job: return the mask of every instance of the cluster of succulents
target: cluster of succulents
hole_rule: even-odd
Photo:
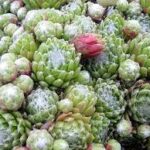
[[[0,150],[150,150],[150,51],[150,0],[0,0]]]

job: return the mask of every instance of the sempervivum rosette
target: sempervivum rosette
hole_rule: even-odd
[[[86,118],[84,117],[80,114],[61,114],[63,115],[59,116],[56,122],[53,127],[49,129],[52,135],[55,139],[62,139],[68,142],[69,146],[69,147],[71,150],[75,150],[86,149],[88,144],[91,143],[93,136],[92,138],[91,130],[89,122],[89,118]]]
[[[17,68],[17,70],[19,74],[23,74],[30,75],[31,71],[31,65],[30,61],[26,58],[25,57],[21,57],[15,60],[15,64]]]
[[[136,20],[129,20],[125,22],[123,29],[124,34],[127,39],[132,39],[136,37],[140,32],[141,31],[141,27],[138,21]]]
[[[93,141],[97,143],[104,143],[106,139],[107,135],[109,129],[110,121],[104,114],[95,112],[92,116],[91,119],[91,123],[92,133],[94,137],[94,140]]]
[[[144,33],[149,33],[150,31],[150,23],[149,25],[150,16],[148,15],[142,14],[137,18],[135,18],[139,21],[141,28],[141,32]]]
[[[48,131],[43,129],[42,130],[38,130],[36,129],[34,130],[33,130],[30,132],[26,142],[27,147],[32,150],[42,150],[40,149],[45,150],[52,150],[53,146],[54,139],[53,138]]]
[[[139,63],[140,65],[140,72],[142,77],[148,77],[149,79],[150,75],[150,65],[149,60],[150,56],[149,52],[150,48],[150,44],[149,42],[150,36],[148,35],[141,35],[136,38],[128,42],[130,43],[127,45],[129,45],[128,52],[132,57],[134,60],[135,61]]]
[[[149,109],[150,103],[150,84],[148,83],[144,83],[139,86],[140,87],[135,87],[132,91],[131,95],[131,99],[129,101],[130,113],[133,119],[138,122],[141,123],[148,123],[149,125],[150,121],[150,113]]]
[[[82,15],[83,13],[83,16],[86,12],[87,5],[84,1],[86,0],[69,0],[69,3],[61,7],[61,11],[64,12],[68,19],[69,17],[71,20],[74,19],[75,16],[78,15]]]
[[[3,13],[0,17],[0,29],[4,29],[4,27],[10,23],[15,23],[16,25],[17,21],[17,18],[14,14],[8,13],[4,14]]]
[[[127,0],[118,0],[116,4],[117,9],[122,12],[126,12],[128,9],[129,8],[129,4]]]
[[[123,39],[119,38],[114,35],[110,35],[105,38],[106,47],[104,51],[103,51],[97,56],[93,58],[87,60],[87,64],[86,62],[85,66],[89,71],[93,77],[98,78],[100,77],[105,79],[110,78],[116,78],[119,66],[121,62],[125,60],[125,59],[129,56],[124,53],[127,51],[127,46],[124,41]]]
[[[13,110],[15,111],[19,109],[22,105],[25,99],[23,91],[18,87],[10,83],[5,85],[4,85],[0,87],[0,108],[4,110]]]
[[[121,150],[121,145],[118,141],[114,139],[110,139],[107,144],[106,147],[106,149],[110,150],[108,149],[113,150]]]
[[[10,8],[10,6],[11,0],[1,0],[0,3],[0,14],[3,14],[8,12]]]
[[[79,66],[80,58],[80,54],[78,53],[76,53],[74,46],[70,44],[62,39],[58,39],[54,37],[55,38],[49,38],[46,42],[41,44],[38,50],[38,51],[35,52],[34,57],[32,64],[33,74],[33,78],[38,81],[41,85],[45,86],[60,87],[64,87],[68,86],[70,81],[74,79],[76,77],[80,70],[80,64]]]
[[[92,78],[89,72],[85,70],[81,70],[76,78],[75,82],[86,85],[91,85],[92,83]]]
[[[51,120],[51,121],[55,119],[55,116],[57,112],[57,107],[58,95],[54,92],[48,89],[43,89],[39,87],[31,92],[29,96],[28,94],[27,100],[26,109],[28,115],[28,119],[33,123],[40,123]]]
[[[145,139],[150,137],[150,125],[146,124],[141,124],[143,125],[138,126],[137,130],[137,134],[142,138]]]
[[[125,141],[123,140],[127,140],[130,136],[131,137],[133,129],[132,124],[128,116],[127,117],[123,117],[118,123],[116,127],[116,131],[119,136],[120,140]]]
[[[133,1],[129,3],[129,6],[127,11],[126,12],[127,15],[130,19],[130,17],[133,18],[141,15],[142,9],[139,3],[140,2],[134,1]]]
[[[66,24],[64,28],[64,39],[69,40],[80,34],[87,33],[94,33],[96,32],[96,28],[97,28],[95,23],[94,23],[90,17],[87,17],[83,15],[79,16],[75,16],[74,20],[70,23],[72,24]]]
[[[9,60],[7,61],[0,61],[0,71],[1,69],[0,74],[0,81],[4,83],[10,82],[14,80],[15,80],[15,79],[17,76],[18,71],[17,73],[17,68],[15,64],[15,63]]]
[[[128,59],[124,61],[120,64],[119,70],[118,68],[119,76],[119,77],[123,80],[127,82],[135,81],[139,78],[140,74],[140,65],[136,62],[133,61],[129,59]]]
[[[31,71],[31,64],[29,60],[27,58],[23,57],[18,58],[15,54],[11,53],[6,53],[1,56],[0,65],[1,72],[0,73],[0,81],[4,83],[10,82],[14,80],[19,75],[30,75]]]
[[[69,150],[69,145],[65,140],[61,139],[58,139],[54,141],[53,150]]]
[[[25,144],[26,140],[28,135],[27,135],[31,127],[30,123],[26,120],[25,121],[19,112],[16,112],[8,113],[1,110],[0,111],[0,143],[0,148],[1,150],[12,149],[16,146],[21,146]]]
[[[123,91],[120,90],[118,85],[112,80],[104,80],[100,78],[97,81],[95,88],[98,98],[97,102],[96,107],[97,112],[104,113],[107,118],[109,118],[112,123],[117,123],[117,122],[122,116],[125,110],[126,103],[124,99],[124,95]]]
[[[125,23],[125,19],[117,12],[119,11],[114,11],[113,13],[109,15],[103,20],[102,20],[101,24],[98,25],[99,32],[103,35],[107,37],[111,35],[109,34],[115,34],[117,36],[122,36],[122,30]]]
[[[17,14],[18,19],[21,21],[24,19],[27,13],[27,8],[26,7],[22,7],[18,9]]]
[[[25,94],[28,94],[32,91],[34,84],[33,80],[29,77],[31,76],[25,75],[21,75],[13,81],[13,84],[20,88]]]
[[[34,28],[40,21],[44,21],[45,20],[50,21],[54,23],[64,23],[65,19],[67,20],[67,18],[63,12],[59,10],[53,9],[37,9],[39,10],[34,10],[28,11],[28,12],[23,22],[23,27],[24,25],[25,30],[30,31],[30,32],[34,30]]]
[[[54,37],[52,36],[59,38],[61,38],[63,32],[63,28],[61,24],[57,23],[55,23],[48,21],[40,21],[36,26],[34,29],[34,32],[36,36],[36,39],[41,42],[43,42],[47,40],[49,38]]]
[[[74,112],[78,112],[86,116],[91,116],[95,111],[95,105],[97,101],[96,93],[95,93],[93,88],[90,86],[78,84],[73,85],[69,86],[66,92],[65,97],[66,98],[73,102],[73,109],[72,111]]]
[[[91,2],[86,3],[88,4],[88,7],[87,12],[88,16],[89,16],[94,20],[98,21],[101,20],[104,14],[105,10],[105,8],[98,4],[93,3]]]
[[[19,27],[15,24],[13,23],[9,23],[6,27],[5,25],[4,32],[5,34],[11,37],[14,33]]]
[[[22,6],[23,8],[23,0],[13,0],[10,5],[10,12],[14,13],[12,14],[17,14],[17,12]]]
[[[32,60],[34,52],[37,50],[37,45],[34,39],[33,35],[26,32],[23,33],[23,34],[18,37],[19,38],[15,40],[9,48],[8,52],[9,51],[11,53],[15,53],[16,55],[20,55],[25,57],[29,59],[30,60]]]

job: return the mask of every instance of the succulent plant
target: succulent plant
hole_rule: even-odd
[[[27,94],[31,92],[33,88],[34,84],[33,80],[28,76],[26,75],[21,75],[13,81],[13,84],[20,88],[25,94]]]
[[[141,28],[141,32],[146,33],[148,33],[150,30],[150,23],[149,25],[150,16],[148,15],[142,14],[136,19],[139,21]]]
[[[8,61],[16,62],[14,61],[18,58],[17,57],[14,53],[6,53],[2,55],[1,56],[1,62],[8,62],[6,61],[10,62]]]
[[[139,36],[131,41],[129,41],[128,46],[129,46],[128,51],[128,52],[132,57],[134,60],[135,61],[139,63],[141,68],[140,69],[140,73],[142,77],[148,77],[148,79],[150,75],[149,66],[150,66],[149,61],[149,50],[150,46],[149,41],[150,36],[149,35],[145,36],[141,35]]]
[[[66,98],[67,99],[62,99],[62,100],[58,102],[58,109],[60,112],[67,113],[72,111],[73,109],[73,102],[70,100]]]
[[[11,2],[10,7],[10,12],[14,14],[17,14],[17,12],[23,5],[23,0],[15,0]]]
[[[127,39],[132,39],[136,37],[140,32],[141,31],[141,27],[138,21],[136,20],[130,20],[126,21],[126,22],[123,28],[123,30],[124,34]]]
[[[26,58],[25,57],[21,57],[21,58],[16,59],[15,64],[17,68],[18,74],[25,75],[30,75],[31,71],[31,65],[30,61]]]
[[[0,64],[0,71],[1,69],[0,74],[0,81],[4,83],[5,83],[15,80],[17,76],[17,69],[15,63],[11,61],[1,61]]]
[[[110,34],[115,34],[116,36],[120,35],[118,36],[122,36],[122,30],[125,23],[125,19],[117,12],[119,11],[115,11],[113,12],[109,15],[103,20],[102,20],[101,24],[98,25],[98,31],[99,31],[101,35],[103,35],[107,37],[108,36],[110,36]]]
[[[98,4],[96,4],[91,2],[86,3],[88,4],[88,7],[87,12],[90,17],[94,20],[101,20],[104,14],[105,10],[105,8]]]
[[[66,141],[62,139],[57,139],[59,140],[55,140],[54,143],[53,150],[69,150],[69,145]]]
[[[57,23],[53,23],[49,21],[40,21],[36,26],[34,29],[35,35],[36,35],[36,39],[42,42],[46,41],[47,39],[53,37],[53,36],[59,38],[61,38],[63,32],[63,28],[61,24]]]
[[[19,109],[22,105],[25,99],[23,91],[18,87],[10,83],[5,85],[4,85],[0,87],[0,98],[1,96],[0,103],[0,108],[3,110],[10,110],[15,111]]]
[[[45,20],[50,21],[54,23],[63,23],[65,22],[65,18],[68,22],[68,18],[67,18],[64,13],[59,10],[53,9],[37,9],[39,10],[34,10],[28,11],[28,12],[23,22],[23,27],[24,25],[25,30],[30,31],[30,32],[34,30],[34,28],[40,21],[44,21]]]
[[[130,19],[131,16],[131,18],[136,16],[140,16],[142,11],[142,9],[139,3],[140,2],[134,1],[133,1],[129,3],[129,6],[127,11],[126,12],[127,15]]]
[[[141,137],[145,139],[150,137],[150,125],[144,124],[140,125],[137,129],[137,134]]]
[[[79,66],[80,58],[80,54],[75,52],[75,48],[70,44],[62,39],[61,40],[54,37],[55,38],[49,38],[46,42],[41,44],[38,50],[35,52],[33,62],[32,61],[33,76],[35,80],[39,81],[39,83],[43,86],[52,86],[56,88],[61,87],[66,87],[68,86],[70,81],[74,79],[76,77],[80,70],[80,64]]]
[[[91,119],[91,123],[92,133],[94,137],[94,140],[93,141],[97,143],[104,143],[105,139],[106,141],[107,134],[109,129],[110,121],[104,114],[101,113],[97,113],[97,112],[93,114]]]
[[[34,129],[36,130],[31,131],[27,139],[27,140],[26,144],[29,149],[36,150],[42,150],[40,149],[45,150],[52,150],[53,146],[54,139],[53,138],[49,133],[48,131],[43,129],[44,130],[40,130]]]
[[[23,119],[23,118],[19,112],[13,112],[9,113],[5,112],[0,109],[0,141],[0,148],[1,150],[12,149],[16,146],[20,146],[24,145],[28,135],[27,135],[31,127],[31,125],[28,121]]]
[[[91,59],[88,59],[87,62],[85,60],[85,69],[86,67],[94,78],[98,78],[100,77],[106,79],[111,78],[113,79],[117,77],[117,74],[120,63],[128,58],[128,55],[125,54],[128,48],[124,41],[120,38],[119,38],[114,35],[112,35],[105,38],[106,47],[104,51],[102,52],[97,56]]]
[[[127,0],[118,0],[116,4],[117,9],[122,12],[124,12],[128,10],[129,6],[129,4]]]
[[[67,98],[73,102],[73,111],[79,113],[80,113],[86,116],[91,116],[95,111],[95,105],[97,101],[97,98],[93,88],[90,86],[78,84],[73,85],[69,86],[65,94],[65,98]]]
[[[76,15],[80,15],[78,16],[83,15],[87,14],[86,13],[87,7],[87,3],[86,5],[85,0],[70,0],[67,2],[69,3],[61,7],[61,11],[66,14],[64,15],[71,20],[73,20]]]
[[[38,89],[33,90],[27,98],[26,110],[28,115],[28,119],[33,123],[35,124],[38,123],[43,123],[43,122],[55,119],[55,116],[57,112],[57,106],[58,96],[55,92],[51,91],[48,89],[36,88]]]
[[[85,33],[94,33],[96,32],[96,28],[97,28],[95,23],[94,23],[90,17],[87,17],[82,15],[80,16],[76,16],[71,24],[66,24],[64,28],[64,39],[69,40],[73,38],[78,35]]]
[[[97,94],[98,98],[97,102],[96,107],[97,112],[104,113],[107,118],[110,119],[111,123],[116,123],[121,118],[123,113],[124,113],[125,109],[126,103],[124,99],[124,93],[120,90],[118,85],[112,80],[104,80],[100,78],[99,78],[96,83],[95,89]]]
[[[150,113],[149,109],[150,101],[150,97],[149,93],[150,89],[150,85],[149,83],[145,83],[138,87],[135,87],[132,92],[130,102],[129,100],[129,105],[132,118],[136,121],[140,123],[150,123]]]
[[[92,138],[92,136],[90,132],[90,125],[88,124],[89,120],[88,122],[89,119],[83,117],[79,114],[75,114],[69,115],[69,114],[65,116],[60,116],[57,120],[57,121],[52,129],[50,128],[52,136],[56,139],[62,139],[68,142],[69,146],[70,149],[73,150],[86,149],[87,145],[91,142]]]
[[[119,77],[123,80],[127,82],[135,81],[139,78],[140,74],[140,65],[137,63],[129,59],[126,60],[120,64],[120,66],[118,70],[119,74]]]
[[[83,54],[84,57],[88,58],[96,56],[102,52],[103,50],[104,52],[105,46],[104,40],[101,37],[101,36],[97,34],[85,33],[87,34],[82,34],[78,36],[75,37],[72,41],[72,42],[74,45],[76,49],[76,51],[81,52],[79,53]]]
[[[4,29],[5,25],[6,26],[10,23],[12,23],[16,24],[18,19],[17,19],[16,15],[9,13],[5,13],[7,14],[2,14],[0,17],[0,29]]]
[[[131,121],[127,119],[123,118],[118,122],[116,129],[116,130],[119,135],[119,136],[125,138],[123,137],[128,137],[131,133],[133,129]]]
[[[34,39],[33,35],[26,32],[24,33],[18,37],[18,39],[14,41],[14,42],[9,48],[8,52],[13,53],[15,53],[17,55],[23,56],[29,59],[30,60],[32,60],[34,52],[37,50],[37,45]]]
[[[108,149],[113,150],[121,150],[121,145],[118,141],[114,139],[110,139],[107,144],[106,147],[106,149],[110,150]]]
[[[23,20],[25,17],[27,13],[27,11],[26,7],[23,7],[19,8],[17,12],[17,16],[19,20]]]
[[[14,33],[19,27],[15,24],[11,23],[9,23],[6,27],[5,25],[4,32],[5,34],[11,37]]]
[[[8,13],[8,12],[10,9],[11,0],[1,0],[0,3],[0,14]]]
[[[76,78],[76,82],[82,84],[87,85],[91,85],[92,83],[92,78],[89,72],[85,70],[81,70]]]

